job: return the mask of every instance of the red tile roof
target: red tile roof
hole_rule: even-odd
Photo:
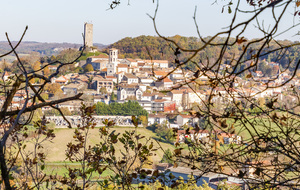
[[[97,56],[92,56],[89,58],[106,58],[110,57],[106,54],[101,54]]]

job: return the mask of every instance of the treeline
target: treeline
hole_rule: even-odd
[[[121,103],[114,102],[108,105],[102,102],[98,102],[96,105],[96,110],[95,110],[97,115],[111,115],[130,116],[134,115],[137,116],[148,116],[148,112],[145,110],[144,110],[142,106],[140,106],[138,102],[134,101],[127,101],[129,102]]]
[[[170,63],[174,63],[175,58],[174,53],[175,49],[173,45],[166,41],[158,37],[150,36],[140,36],[135,38],[127,37],[117,42],[110,45],[105,51],[107,52],[109,48],[115,48],[119,49],[120,53],[120,58],[162,59],[168,60]],[[289,65],[291,70],[293,70],[299,58],[298,58],[300,50],[299,46],[289,48],[284,51],[275,51],[271,53],[265,55],[261,57],[261,60],[265,60],[269,62],[276,62],[280,64],[281,69],[285,69]],[[221,50],[219,46],[209,46],[195,56],[192,61],[199,63],[200,61],[205,62],[208,60],[212,63],[217,59]],[[182,47],[186,49],[196,49],[202,46],[204,44],[198,38],[194,37],[185,37],[177,35],[169,38],[177,42]],[[237,44],[232,46],[228,47],[227,52],[225,54],[224,60],[232,60],[233,57],[237,57],[243,52],[243,48],[242,44]],[[259,43],[254,43],[251,47],[246,53],[244,57],[245,61],[251,58],[262,45]],[[261,53],[261,55],[266,53],[279,47],[276,42],[272,41],[268,45]],[[181,61],[187,60],[190,55],[189,53],[181,53],[179,57]],[[282,41],[276,41],[284,45],[295,43],[287,40]],[[195,64],[191,62],[186,65],[189,69],[195,69]],[[224,42],[225,38],[216,38],[215,42],[217,43]],[[211,37],[203,38],[207,40]],[[291,62],[291,65],[288,63]]]

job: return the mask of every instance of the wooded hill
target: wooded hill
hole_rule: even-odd
[[[135,38],[127,37],[121,40],[108,46],[108,47],[105,51],[107,52],[109,48],[115,48],[119,49],[120,53],[120,58],[130,58],[153,59],[163,59],[167,60],[171,63],[174,63],[175,58],[174,53],[175,49],[173,45],[166,41],[158,37],[150,36],[140,36]],[[298,61],[300,47],[296,46],[287,49],[287,51],[276,51],[267,55],[261,57],[261,60],[265,59],[269,62],[278,62],[282,69],[286,67],[291,60],[292,64],[291,69],[292,71],[295,67],[295,62]],[[205,62],[209,59],[211,63],[217,58],[221,49],[221,46],[209,46],[204,50],[202,51],[192,60],[198,63],[200,61]],[[177,35],[169,38],[180,44],[182,48],[189,49],[196,49],[203,45],[199,38],[193,37],[185,37]],[[237,44],[227,48],[228,50],[225,55],[225,59],[231,60],[233,57],[237,57],[242,52],[243,48],[243,44]],[[250,58],[251,56],[255,54],[260,44],[255,44],[257,45],[252,45],[251,49],[248,50],[245,56],[245,60]],[[275,41],[272,41],[267,48],[265,48],[261,54],[263,54],[268,51],[278,48],[278,46]],[[180,61],[184,61],[189,57],[189,53],[181,53],[179,57]],[[280,43],[285,45],[297,43],[286,40],[284,41],[280,41]],[[194,69],[194,64],[188,62],[187,66],[191,69]],[[225,38],[218,38],[213,42],[221,42],[225,40]],[[211,37],[207,37],[206,40],[207,40]]]

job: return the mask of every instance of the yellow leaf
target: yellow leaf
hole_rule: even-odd
[[[297,8],[298,7],[300,6],[300,1],[297,1],[296,4]]]
[[[224,140],[223,136],[219,135],[217,135],[218,138],[220,143],[223,144],[224,144]]]

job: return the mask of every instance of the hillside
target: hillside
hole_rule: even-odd
[[[174,53],[174,45],[158,37],[150,36],[140,36],[135,38],[127,37],[125,38],[108,46],[108,47],[105,51],[107,52],[109,48],[115,48],[119,49],[121,58],[125,57],[128,58],[155,59],[163,59],[167,60],[171,63],[174,63],[175,58]],[[290,69],[294,69],[296,64],[295,64],[298,60],[298,53],[300,49],[299,45],[294,47],[288,48],[286,52],[282,51],[275,51],[260,58],[265,59],[269,62],[279,62],[282,68],[286,67],[289,63],[290,60],[292,62]],[[202,62],[206,62],[208,59],[211,63],[218,57],[221,47],[219,46],[209,46],[199,53],[195,57],[192,61],[199,62],[200,59]],[[169,38],[177,42],[182,48],[187,49],[195,49],[199,48],[203,44],[198,38],[194,37],[185,37],[177,35]],[[241,53],[243,48],[242,45],[236,44],[227,48],[228,50],[225,55],[224,60],[231,59],[235,56],[236,57]],[[262,54],[268,51],[278,48],[278,45],[273,41],[263,50]],[[257,51],[259,43],[255,45],[257,46],[253,46],[251,52],[247,52],[245,55],[245,59],[249,59],[253,53]],[[185,61],[189,57],[190,53],[182,53],[179,55],[180,61]],[[279,42],[285,45],[291,44],[295,42],[293,42],[287,40]],[[191,69],[195,68],[194,64],[190,62],[186,65]],[[224,42],[225,38],[218,38],[213,42]],[[205,40],[209,39],[209,37],[206,37]]]

